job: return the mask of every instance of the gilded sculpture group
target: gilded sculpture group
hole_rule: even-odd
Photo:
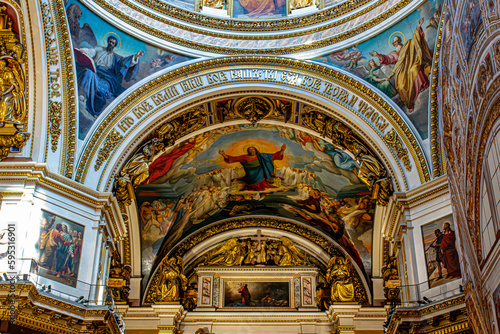
[[[226,241],[223,245],[208,253],[204,265],[207,266],[211,265],[224,266],[256,265],[258,264],[267,265],[292,266],[309,265],[307,254],[295,246],[291,240],[285,237],[281,237],[280,240],[273,240],[269,239],[260,241],[249,238],[243,239],[233,238]]]
[[[202,266],[212,266],[270,265],[287,266],[293,266],[310,265],[307,254],[296,246],[291,240],[285,237],[279,239],[259,238],[255,241],[250,238],[233,238],[228,240],[223,244],[208,252]],[[184,273],[182,257],[163,258],[159,269],[160,273],[153,299],[157,303],[182,301],[182,291],[186,291],[188,281]],[[356,300],[354,277],[354,269],[349,259],[341,256],[333,256],[329,261],[325,278],[331,289],[330,302],[352,302]]]

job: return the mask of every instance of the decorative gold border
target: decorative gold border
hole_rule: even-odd
[[[441,51],[442,36],[444,20],[444,13],[446,9],[446,3],[444,3],[441,13],[441,17],[440,24],[438,28],[438,34],[434,52],[434,66],[432,71],[430,103],[430,131],[429,138],[430,136],[431,158],[434,178],[444,175],[442,155],[441,139],[439,135],[439,106],[438,101],[439,71],[440,49]]]
[[[59,33],[57,34],[58,42],[63,55],[59,58],[61,65],[61,75],[66,81],[63,87],[64,91],[62,95],[62,102],[66,112],[65,125],[63,128],[65,140],[62,145],[62,158],[63,156],[60,172],[60,174],[69,178],[73,177],[76,146],[76,135],[77,125],[75,85],[73,63],[72,61],[73,57],[71,42],[71,37],[68,31],[68,26],[64,4],[62,0],[52,0],[55,9],[54,13],[58,20],[59,24],[54,24],[57,28]]]
[[[281,55],[307,51],[328,46],[345,40],[351,37],[357,36],[387,19],[411,3],[411,0],[402,0],[387,10],[383,13],[351,30],[339,34],[335,36],[311,43],[303,43],[297,46],[286,48],[235,49],[231,49],[223,47],[208,46],[201,43],[186,40],[157,30],[140,22],[120,12],[102,0],[94,0],[101,8],[122,20],[126,23],[148,34],[169,42],[177,44],[191,49],[221,54],[245,54],[249,55],[254,54],[264,54]],[[278,39],[297,36],[305,32],[298,32],[290,35],[276,35],[271,38]],[[247,36],[227,35],[223,36],[227,38],[238,39],[252,39]],[[172,22],[166,21],[159,18],[154,19],[166,24],[173,25]],[[322,31],[324,27],[319,27],[306,33],[313,33],[317,31]],[[207,31],[199,31],[200,34],[210,35]],[[178,28],[189,29],[181,24]],[[219,37],[217,33],[210,34],[214,37]],[[259,40],[267,38],[264,37],[258,37]],[[407,16],[412,13],[406,13]],[[370,10],[374,9],[370,6]]]
[[[75,179],[79,182],[84,182],[92,159],[101,145],[105,133],[110,131],[123,116],[141,99],[146,98],[167,85],[171,84],[176,80],[184,79],[191,73],[199,75],[207,71],[224,70],[234,66],[243,65],[265,66],[271,64],[285,70],[293,69],[303,73],[308,72],[318,73],[321,78],[334,83],[356,95],[360,96],[378,111],[384,114],[396,129],[414,159],[422,183],[430,180],[429,172],[424,153],[419,145],[417,140],[396,110],[386,102],[376,93],[358,79],[321,65],[300,60],[276,57],[248,56],[230,57],[206,60],[179,68],[154,79],[147,84],[138,88],[120,102],[118,106],[109,113],[105,119],[101,120],[100,124],[89,141],[80,159]],[[314,95],[327,96],[318,92],[310,90]],[[197,92],[195,90],[181,96],[185,97]],[[286,83],[278,83],[285,86],[289,85]],[[266,80],[259,80],[260,83]],[[170,103],[176,100],[172,99]]]

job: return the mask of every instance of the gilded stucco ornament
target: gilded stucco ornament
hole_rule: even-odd
[[[372,198],[380,205],[385,206],[393,192],[393,186],[391,178],[388,174],[386,169],[383,165],[352,131],[349,127],[324,113],[312,108],[305,107],[302,116],[305,126],[321,134],[321,136],[331,139],[334,146],[339,147],[352,153],[358,165],[358,176],[368,187],[372,193]]]
[[[395,152],[398,158],[404,165],[407,171],[411,171],[412,168],[408,153],[408,150],[404,147],[402,142],[400,138],[394,129],[391,129],[388,133],[384,135],[384,139]]]
[[[188,282],[186,277],[183,272],[184,271],[182,258],[178,256],[177,257],[165,258],[162,261],[159,269],[161,273],[158,283],[155,290],[152,295],[152,301],[156,303],[167,302],[179,302],[181,299],[181,291],[186,291]]]
[[[99,151],[98,154],[94,168],[95,171],[99,170],[99,169],[104,162],[104,161],[108,159],[111,153],[122,139],[123,139],[123,137],[120,133],[113,129],[113,131],[109,134],[108,135],[105,140],[104,145]]]
[[[49,100],[49,113],[50,127],[49,129],[51,137],[51,149],[54,153],[57,149],[59,138],[61,134],[61,128],[60,130],[61,122],[61,115],[62,103],[53,101],[54,100]]]
[[[390,244],[389,240],[384,240],[383,247],[383,266],[381,271],[384,284],[384,295],[388,303],[396,304],[400,302],[400,291],[399,287],[400,283],[399,277],[397,256],[394,254],[390,255]]]
[[[13,22],[9,16],[3,12],[8,8],[5,6],[0,6],[0,111],[0,161],[6,158],[12,147],[19,150],[24,146],[31,134],[21,133],[25,128],[27,121],[26,84],[25,72],[23,68],[24,56],[24,47],[20,42],[18,37],[13,29]]]
[[[111,264],[109,272],[108,287],[111,294],[115,302],[119,304],[127,304],[130,288],[130,281],[131,267],[122,264],[120,255],[115,249],[111,260]]]
[[[272,114],[274,110],[274,105],[269,99],[261,97],[251,96],[249,97],[245,97],[239,100],[235,103],[234,108],[239,116],[249,121],[254,124]]]

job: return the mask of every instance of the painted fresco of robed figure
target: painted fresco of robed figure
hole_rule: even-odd
[[[139,58],[144,55],[144,51],[138,51],[136,54],[126,57],[117,54],[114,50],[118,43],[118,38],[112,35],[107,38],[107,47],[98,46],[91,48],[85,48],[75,49],[75,53],[78,65],[81,69],[78,70],[78,84],[87,96],[79,98],[86,98],[86,106],[88,111],[95,117],[99,116],[105,106],[108,99],[119,96],[124,90],[122,86],[122,80],[129,81],[133,79],[137,73]]]
[[[278,188],[268,183],[268,180],[276,177],[275,175],[273,161],[276,160],[282,160],[287,145],[283,144],[280,151],[273,154],[263,153],[259,152],[256,147],[251,146],[247,148],[247,155],[235,156],[230,156],[226,154],[224,150],[219,150],[219,154],[223,155],[225,163],[234,163],[239,162],[243,167],[246,175],[238,179],[246,184],[243,190],[254,191],[263,191],[270,188]]]
[[[412,38],[403,44],[402,40],[400,36],[394,36],[392,43],[395,50],[386,55],[380,54],[374,50],[370,55],[378,57],[381,65],[395,65],[394,70],[394,76],[396,89],[399,94],[402,101],[410,113],[413,112],[415,103],[419,94],[429,87],[429,82],[428,77],[430,73],[432,62],[432,56],[428,46],[424,38],[425,36],[421,26],[425,20],[421,18]]]

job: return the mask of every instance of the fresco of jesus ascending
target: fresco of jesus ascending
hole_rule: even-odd
[[[247,155],[235,156],[230,156],[225,153],[223,149],[218,152],[223,156],[225,163],[234,163],[239,162],[243,167],[246,175],[238,179],[246,184],[242,190],[251,191],[263,191],[270,188],[278,188],[270,184],[269,184],[267,180],[275,177],[275,174],[273,160],[282,160],[287,145],[283,144],[280,151],[273,154],[261,153],[253,146],[247,148]]]

